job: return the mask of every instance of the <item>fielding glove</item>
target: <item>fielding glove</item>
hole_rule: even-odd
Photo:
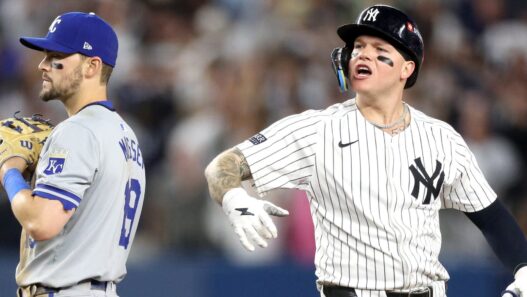
[[[5,161],[13,157],[20,157],[24,159],[30,169],[33,169],[38,161],[39,155],[42,148],[54,126],[47,120],[42,119],[38,114],[31,117],[21,117],[17,116],[18,111],[13,118],[4,119],[0,121],[0,168]]]

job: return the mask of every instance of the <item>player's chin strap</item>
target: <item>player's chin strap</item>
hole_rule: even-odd
[[[333,69],[337,77],[339,88],[342,93],[347,92],[348,88],[347,80],[348,66],[351,56],[350,50],[346,47],[342,48],[335,48],[331,54],[331,58]]]

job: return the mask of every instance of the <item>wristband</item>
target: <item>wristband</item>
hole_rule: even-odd
[[[9,201],[12,202],[16,194],[20,191],[26,189],[30,189],[29,185],[27,184],[19,170],[15,168],[10,168],[4,175],[3,180],[3,184],[8,196]]]

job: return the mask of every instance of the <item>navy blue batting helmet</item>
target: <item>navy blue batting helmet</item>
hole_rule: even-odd
[[[338,28],[337,33],[349,48],[353,48],[353,43],[358,36],[363,35],[368,35],[382,38],[407,55],[416,65],[414,72],[408,79],[404,88],[410,88],[415,82],[424,57],[424,43],[421,35],[414,20],[401,11],[393,7],[385,5],[374,5],[362,11],[355,23],[344,25]]]

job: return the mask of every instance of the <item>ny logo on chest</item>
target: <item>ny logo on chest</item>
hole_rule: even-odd
[[[442,163],[436,160],[436,166],[431,176],[427,172],[420,158],[416,158],[414,161],[416,165],[412,164],[409,168],[414,179],[414,185],[411,194],[414,198],[418,199],[421,187],[422,184],[425,192],[425,197],[422,202],[423,204],[427,205],[431,203],[432,194],[435,200],[439,194],[444,181],[445,175],[444,171],[442,169]]]

